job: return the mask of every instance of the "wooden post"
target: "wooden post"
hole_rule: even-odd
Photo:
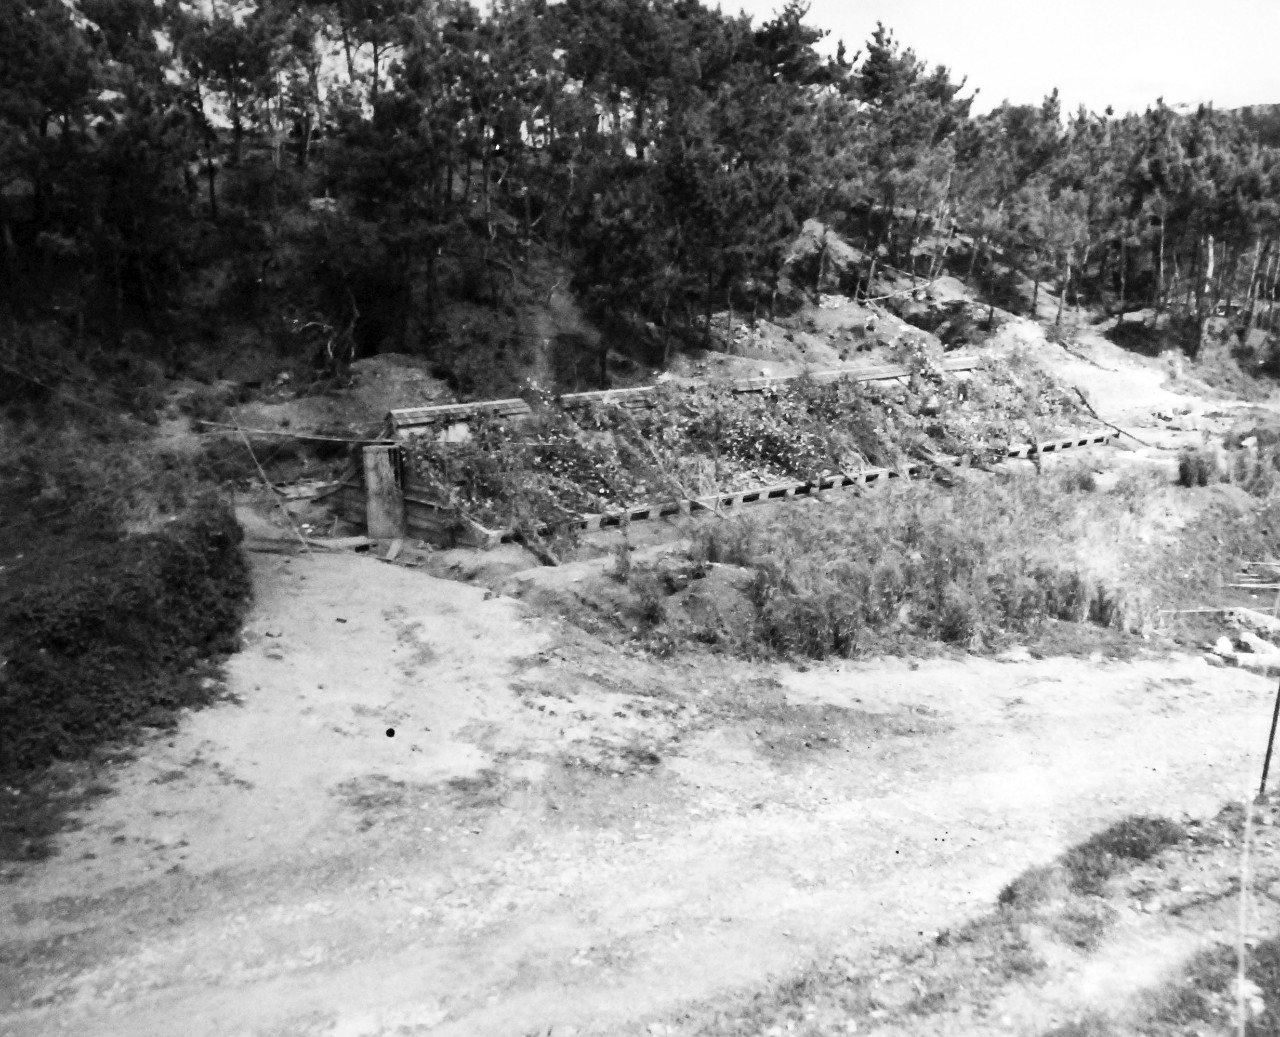
[[[400,538],[406,536],[404,498],[396,479],[395,446],[387,445],[364,446],[363,456],[366,496],[366,513],[367,535],[374,539],[387,539]]]

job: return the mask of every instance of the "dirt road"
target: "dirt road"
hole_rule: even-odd
[[[96,802],[53,857],[0,888],[0,1030],[10,1034],[230,1035],[548,1034],[679,1031],[681,1005],[763,982],[838,949],[858,955],[919,940],[986,908],[1004,881],[1110,820],[1137,811],[1208,813],[1243,791],[1267,728],[1269,681],[1188,658],[1139,662],[950,660],[821,666],[799,673],[712,658],[663,661],[610,649],[488,592],[350,555],[255,556],[257,599],[243,650],[228,667],[230,702],[190,716],[115,774],[115,793]]]

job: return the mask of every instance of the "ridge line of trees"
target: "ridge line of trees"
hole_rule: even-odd
[[[1175,112],[1158,100],[1141,115],[1063,114],[1055,91],[1039,105],[1005,105],[975,118],[964,80],[924,62],[880,25],[857,55],[822,56],[803,2],[789,0],[762,25],[685,0],[497,0],[486,13],[460,0],[14,0],[0,8],[0,311],[13,322],[57,317],[112,344],[132,333],[176,337],[220,312],[256,315],[286,336],[320,335],[331,359],[388,349],[430,352],[444,307],[459,302],[498,306],[539,255],[559,257],[573,272],[572,289],[603,324],[652,325],[667,343],[707,332],[712,311],[770,312],[796,298],[784,277],[788,247],[806,219],[820,219],[862,252],[854,293],[869,291],[878,263],[927,278],[948,270],[976,277],[1004,306],[1026,309],[1016,277],[1031,282],[1031,309],[1052,292],[1059,310],[1081,296],[1119,309],[1145,307],[1197,322],[1225,308],[1244,325],[1272,327],[1280,265],[1280,155],[1255,112]]]

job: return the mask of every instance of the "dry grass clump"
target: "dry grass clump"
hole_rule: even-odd
[[[1140,594],[1093,574],[1080,558],[1105,506],[1062,491],[1059,479],[1015,480],[977,485],[963,480],[952,492],[915,485],[823,508],[809,507],[704,526],[696,535],[692,561],[741,566],[753,572],[748,592],[757,616],[756,639],[780,653],[814,657],[853,656],[890,647],[899,639],[939,641],[977,650],[997,648],[1011,636],[1035,632],[1045,621],[1090,622],[1117,629],[1140,630],[1149,609]],[[1123,508],[1118,500],[1110,506],[1117,515]]]
[[[1137,815],[1119,821],[1069,849],[1051,866],[1029,869],[1004,888],[997,901],[1004,907],[1024,908],[1061,898],[1067,894],[1094,896],[1102,894],[1109,879],[1136,863],[1147,861],[1164,849],[1186,839],[1186,831],[1178,824],[1164,817]]]
[[[73,421],[56,428],[43,428],[27,422],[0,422],[0,490],[9,506],[0,506],[0,526],[21,525],[20,536],[28,539],[37,526],[42,535],[61,529],[80,532],[91,529],[103,537],[152,528],[182,511],[207,488],[198,467],[187,457],[156,447],[145,434],[130,434]]]

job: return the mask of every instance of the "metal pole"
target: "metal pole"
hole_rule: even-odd
[[[1264,795],[1272,754],[1277,727],[1277,722],[1280,718],[1280,686],[1278,686],[1268,742],[1260,786],[1258,794],[1260,798]]]

